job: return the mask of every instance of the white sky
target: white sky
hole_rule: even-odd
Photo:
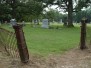
[[[64,10],[59,8],[58,5],[52,5],[52,6],[45,9],[48,11],[50,10],[48,9],[53,9],[57,10],[61,13],[65,14],[66,13],[67,15],[67,12],[64,12]],[[75,8],[75,7],[78,2],[78,0],[76,1],[73,0],[74,4],[73,3],[73,8]],[[58,7],[58,8],[57,9],[57,7]]]
[[[64,12],[64,10],[59,8],[58,5],[53,5],[44,9],[46,9],[46,11],[50,11],[48,10],[51,9],[57,10],[61,13],[65,14],[66,13],[67,15],[67,12]]]

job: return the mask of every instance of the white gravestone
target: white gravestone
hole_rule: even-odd
[[[10,22],[12,26],[17,25],[17,23],[15,19],[11,19]]]
[[[39,23],[38,22],[35,18],[35,20],[33,20],[34,25],[33,26],[33,27],[37,27],[35,26]]]
[[[22,21],[22,25],[25,26],[25,21]]]
[[[48,19],[43,19],[42,22],[42,28],[49,28],[49,24]]]
[[[62,19],[60,19],[60,23],[62,23]]]

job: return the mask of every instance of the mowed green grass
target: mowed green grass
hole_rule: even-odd
[[[73,27],[75,28],[68,28],[62,27],[60,24],[60,29],[44,29],[40,27],[37,28],[36,26],[35,28],[30,26],[31,25],[27,25],[22,29],[24,29],[24,33],[26,40],[27,45],[30,53],[37,55],[37,54],[43,56],[47,56],[51,54],[60,54],[64,53],[64,52],[74,48],[78,46],[79,46],[80,38],[80,27],[78,26]],[[5,28],[10,29],[12,28],[5,26],[4,26]]]
[[[69,50],[78,46],[80,41],[79,42],[80,38],[80,28],[79,27],[71,28],[66,28],[62,27],[59,29],[49,29],[37,28],[33,28],[29,25],[27,25],[24,27],[24,31],[25,35],[28,48],[30,52],[34,54],[38,54],[43,56],[47,55],[45,56],[52,54],[59,54],[64,53],[64,52]]]

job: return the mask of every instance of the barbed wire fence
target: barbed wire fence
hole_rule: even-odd
[[[5,50],[7,53],[9,55],[13,58],[17,58],[18,59],[19,58],[19,54],[17,46],[17,42],[16,38],[15,33],[9,31],[2,28],[0,28],[0,40],[1,48],[5,49]]]
[[[24,35],[23,30],[21,25],[15,25],[17,26],[13,26],[15,32],[11,32],[3,28],[0,28],[0,48],[4,51],[14,59],[19,59],[17,60],[21,59],[21,62],[26,63],[29,61],[29,55],[26,44]]]

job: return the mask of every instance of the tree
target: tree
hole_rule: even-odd
[[[84,7],[88,8],[86,7],[90,6],[91,0],[78,0],[78,4],[76,5],[75,10],[78,11],[76,12],[81,11],[82,8]]]
[[[76,12],[75,19],[78,23],[81,21],[82,17],[87,17],[89,20],[90,21],[89,17],[90,19],[90,9],[85,9],[89,7],[90,7],[91,0],[78,0],[78,3],[75,8]],[[85,8],[84,10],[86,11],[83,11],[82,9]]]
[[[74,16],[74,22],[75,20],[78,24],[84,16],[88,19],[88,23],[91,21],[90,17],[91,19],[91,8],[88,9],[85,9],[87,10],[77,12]]]
[[[44,18],[50,19],[49,20],[50,22],[54,22],[52,21],[54,20],[56,11],[52,9],[51,9],[44,14]]]
[[[0,15],[1,13],[0,18],[3,19],[7,19],[5,18],[10,19],[12,17],[16,18],[19,22],[19,20],[23,20],[26,18],[24,17],[32,16],[33,18],[37,18],[41,15],[44,8],[48,6],[54,5],[58,5],[60,8],[61,9],[65,10],[64,11],[64,12],[68,12],[68,25],[69,27],[73,26],[73,23],[72,19],[73,21],[72,17],[73,19],[72,15],[74,11],[74,10],[78,12],[79,10],[80,12],[81,8],[85,6],[86,8],[90,2],[91,4],[90,0],[83,0],[85,1],[82,0],[0,0]],[[77,1],[76,6],[74,6],[74,2],[76,2]]]
[[[1,13],[0,11],[1,16],[0,14],[0,19],[7,19],[4,17],[8,17],[9,19],[14,18],[15,18],[19,21],[21,21],[27,18],[24,17],[32,16],[36,18],[38,18],[40,14],[41,14],[43,10],[43,6],[42,2],[37,2],[37,0],[0,0],[0,9]]]
[[[68,0],[68,6],[67,4],[68,12],[68,27],[73,27],[73,19],[72,15],[73,11],[73,4],[72,0]]]
[[[71,27],[73,27],[73,16],[72,18],[73,10],[73,0],[58,0],[57,3],[58,1],[57,5],[58,4],[60,8],[65,10],[65,12],[68,12],[68,25],[66,26]],[[65,24],[64,23],[64,25],[65,25]]]
[[[72,17],[73,9],[73,0],[45,0],[47,1],[43,1],[46,5],[54,5],[52,4],[57,5],[61,8],[59,9],[64,9],[67,13],[68,11],[68,27],[73,27],[73,21]],[[42,0],[41,0],[41,1],[42,1]]]
[[[57,5],[61,8],[59,9],[63,9],[65,11],[63,12],[68,12],[68,27],[73,27],[73,19],[72,15],[73,17],[73,12],[78,12],[79,11],[84,7],[88,7],[89,5],[90,2],[91,4],[91,0],[47,0],[43,2],[48,3],[45,5]],[[42,1],[43,0],[41,0],[41,1]]]
[[[63,16],[65,16],[58,11],[59,10],[49,9],[49,11],[48,11],[44,14],[44,18],[50,19],[48,20],[51,22],[53,22],[54,21],[59,23],[62,18],[63,20]]]
[[[7,3],[3,0],[0,0],[0,21],[3,22],[6,20],[9,21],[10,17],[11,17],[10,15],[11,9],[10,11],[10,6],[6,4]]]

